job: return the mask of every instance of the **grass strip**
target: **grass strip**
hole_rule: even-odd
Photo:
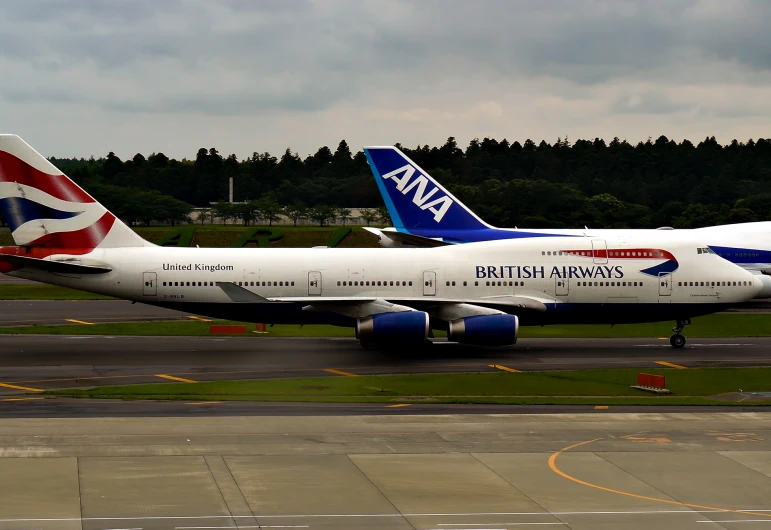
[[[643,391],[631,388],[641,370],[636,368],[507,373],[425,374],[346,377],[330,377],[208,382],[176,384],[152,384],[102,387],[91,389],[67,389],[48,392],[52,394],[80,397],[134,399],[284,401],[381,402],[495,403],[568,404],[710,404],[724,402],[705,399],[710,396],[739,391],[771,391],[771,368],[701,368],[681,370],[651,368],[641,371],[667,376],[667,387],[675,393],[669,396],[651,395]],[[770,399],[764,402],[742,402],[743,405],[760,403],[771,404]]]

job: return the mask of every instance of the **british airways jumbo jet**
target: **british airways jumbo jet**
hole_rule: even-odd
[[[634,246],[586,237],[564,237],[495,241],[431,248],[383,250],[363,249],[223,249],[160,247],[145,241],[16,135],[0,135],[0,207],[10,226],[16,246],[0,248],[0,273],[219,318],[268,323],[322,323],[354,327],[363,346],[386,343],[405,345],[425,343],[432,329],[446,329],[450,340],[475,345],[508,345],[516,343],[519,326],[558,323],[614,323],[675,320],[677,324],[670,342],[675,348],[686,345],[681,331],[692,317],[715,312],[771,289],[747,271],[716,256],[704,244],[636,239]],[[436,216],[446,209],[441,203],[435,203]]]
[[[705,242],[710,249],[729,261],[749,270],[771,274],[771,222],[761,222],[716,226],[694,229],[523,229],[497,228],[486,223],[397,148],[392,146],[363,148],[394,225],[392,230],[368,229],[379,236],[382,246],[436,246],[448,244],[510,239],[576,236],[616,240],[642,237],[655,240],[689,239]]]

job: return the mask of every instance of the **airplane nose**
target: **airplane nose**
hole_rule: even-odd
[[[762,299],[771,298],[771,276],[763,274],[753,274],[753,285],[755,292],[754,299]]]

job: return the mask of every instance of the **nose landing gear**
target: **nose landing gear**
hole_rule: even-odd
[[[681,334],[685,326],[691,323],[690,319],[686,319],[682,320],[677,320],[676,325],[672,330],[675,334],[671,336],[670,341],[671,346],[675,348],[683,348],[686,343],[686,338]]]

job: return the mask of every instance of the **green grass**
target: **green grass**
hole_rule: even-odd
[[[113,323],[88,326],[58,325],[13,327],[0,327],[0,333],[7,334],[111,335],[138,335],[209,336],[209,322],[191,321],[173,322]],[[520,328],[520,338],[551,338],[555,337],[584,338],[602,338],[606,337],[623,338],[635,337],[646,338],[670,337],[672,323],[665,322],[652,324],[633,324],[620,326],[598,325],[572,325]],[[732,313],[712,315],[698,318],[685,332],[689,338],[714,338],[771,336],[771,315]],[[256,336],[354,337],[352,328],[318,325],[277,325],[268,329],[269,333],[265,335],[248,334]],[[19,287],[27,289],[38,286],[7,286],[0,289],[0,297],[7,290]],[[440,331],[434,331],[438,338],[446,335]],[[96,296],[84,292],[84,296]],[[62,296],[72,296],[66,292]]]
[[[80,397],[133,399],[292,401],[485,403],[560,404],[704,404],[721,404],[706,397],[736,391],[741,388],[747,391],[771,391],[771,368],[704,368],[683,370],[653,369],[645,371],[667,376],[667,387],[675,394],[671,396],[652,395],[630,387],[635,381],[639,369],[617,369],[508,373],[471,373],[277,379],[250,381],[226,381],[101,387],[93,389],[67,389],[48,392],[52,394]],[[770,399],[766,402],[745,402],[741,404],[771,404]]]
[[[271,248],[289,248],[293,247],[306,248],[317,246],[325,246],[330,237],[334,233],[334,229],[325,228],[310,231],[306,230],[299,230],[283,231],[283,237],[279,240],[271,242]]]
[[[0,287],[0,300],[112,300],[113,298],[106,296],[63,287],[41,284],[12,284]]]

